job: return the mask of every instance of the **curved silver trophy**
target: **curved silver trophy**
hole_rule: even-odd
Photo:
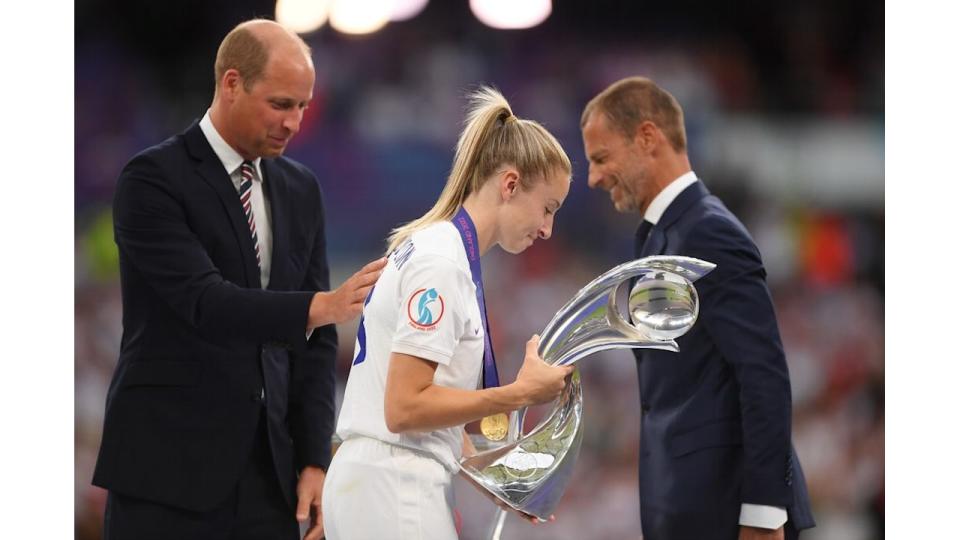
[[[559,310],[542,332],[538,353],[549,365],[570,365],[587,356],[603,350],[622,348],[648,348],[679,351],[674,339],[686,333],[696,321],[699,310],[699,301],[693,282],[712,271],[716,265],[694,258],[675,256],[652,256],[619,265],[590,282]],[[583,401],[579,371],[575,370],[564,390],[545,419],[527,434],[522,433],[526,407],[512,413],[506,444],[461,459],[462,475],[482,491],[499,501],[500,505],[544,521],[549,518],[559,501],[571,476],[579,452],[583,431],[582,405]],[[499,540],[507,510],[500,509],[490,538]],[[621,305],[625,296],[630,323],[625,317]],[[636,281],[627,295],[624,291],[635,277]]]

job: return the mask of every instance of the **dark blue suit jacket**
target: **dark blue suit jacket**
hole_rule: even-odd
[[[335,325],[315,329],[308,342],[305,335],[308,308],[314,291],[329,290],[322,197],[316,177],[302,165],[285,158],[261,160],[265,194],[271,206],[273,247],[270,283],[262,290],[252,240],[236,188],[196,123],[185,132],[140,153],[125,166],[118,181],[114,203],[114,232],[119,251],[123,309],[123,334],[119,359],[108,393],[102,441],[92,483],[119,493],[195,511],[211,510],[228,496],[248,463],[256,429],[264,410],[274,463],[287,501],[295,505],[295,471],[306,465],[328,466],[334,418]]]
[[[699,181],[685,189],[669,206],[642,246],[637,245],[637,257],[660,254],[696,257],[718,265],[712,273],[695,283],[701,301],[699,317],[692,330],[677,340],[680,353],[643,349],[635,350],[640,387],[642,417],[639,479],[642,523],[645,540],[737,539],[741,503],[787,507],[790,524],[798,530],[814,526],[803,475],[791,443],[791,390],[782,344],[760,254],[744,225]]]

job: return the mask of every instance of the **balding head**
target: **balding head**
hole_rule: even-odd
[[[315,76],[309,48],[298,36],[274,22],[266,20],[252,20],[239,25],[226,36],[218,51],[215,69],[217,83],[213,101],[210,108],[210,118],[215,128],[227,143],[246,159],[261,157],[275,157],[281,155],[290,139],[299,131],[304,111],[312,98]]]
[[[227,71],[234,68],[242,78],[244,89],[249,91],[254,84],[263,77],[268,62],[272,56],[296,63],[312,69],[311,51],[305,42],[297,35],[276,22],[264,19],[255,19],[238,24],[224,39],[218,49],[215,65],[216,86],[218,90]]]

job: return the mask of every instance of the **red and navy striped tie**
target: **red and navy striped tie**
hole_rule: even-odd
[[[254,167],[252,161],[244,161],[240,167],[242,179],[239,190],[239,194],[251,234],[255,250],[258,268],[261,262],[260,255],[260,249],[252,205],[252,190],[254,175]]]

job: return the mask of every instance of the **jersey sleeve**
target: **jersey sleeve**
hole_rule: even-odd
[[[400,306],[391,351],[410,355],[448,366],[453,353],[463,334],[467,319],[468,301],[475,299],[471,281],[453,261],[438,255],[427,254],[410,260],[400,272],[399,287]]]

